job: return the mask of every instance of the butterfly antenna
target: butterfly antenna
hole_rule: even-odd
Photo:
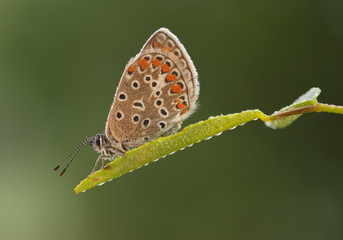
[[[52,170],[53,172],[57,171],[64,162],[69,159],[71,155],[73,155],[77,148],[75,148],[63,161]]]
[[[62,162],[53,169],[53,172],[57,171],[63,163],[71,157],[72,157],[70,161],[69,161],[67,165],[63,170],[60,175],[61,176],[63,175],[68,167],[71,163],[72,161],[83,147],[85,146],[85,144],[89,142],[89,141],[88,137],[87,139],[74,149]]]

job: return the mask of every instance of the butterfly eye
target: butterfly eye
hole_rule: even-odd
[[[95,144],[98,146],[100,146],[100,138],[98,138],[95,140]]]

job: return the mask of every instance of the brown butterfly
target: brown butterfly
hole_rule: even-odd
[[[104,134],[99,134],[82,142],[68,157],[52,170],[56,171],[66,160],[71,159],[59,176],[62,176],[72,161],[84,145],[88,143],[100,154],[91,173],[92,175],[101,159],[104,168],[104,160],[112,160],[119,156],[123,156],[129,150],[140,146],[147,142],[163,136],[167,136],[172,134],[179,130],[183,121],[196,109],[196,104],[199,94],[199,85],[197,73],[194,65],[186,50],[177,37],[166,28],[160,28],[150,37],[141,50],[135,57],[130,60],[126,66],[115,95],[107,120]]]

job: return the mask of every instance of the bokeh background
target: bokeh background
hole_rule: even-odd
[[[160,27],[167,27],[182,41],[197,67],[201,84],[200,109],[183,124],[186,126],[214,115],[231,113],[257,108],[269,114],[288,104],[312,87],[319,87],[323,90],[319,100],[324,103],[343,104],[343,2],[338,0],[250,1],[231,0],[227,1],[138,1],[52,1],[40,0],[22,1],[0,0],[0,160],[0,239],[7,239],[278,239],[343,239],[343,197],[342,116],[322,113],[305,115],[285,130],[270,130],[260,121],[253,122],[196,145],[83,194],[75,195],[73,189],[92,169],[97,154],[88,147],[82,150],[62,179],[50,170],[86,137],[102,132],[115,90],[127,61],[137,53],[151,34]]]

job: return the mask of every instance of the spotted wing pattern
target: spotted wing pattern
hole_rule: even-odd
[[[150,140],[160,137],[180,128],[182,121],[190,115],[196,108],[196,103],[199,93],[199,84],[197,78],[197,73],[193,63],[182,44],[179,41],[168,29],[162,28],[153,34],[143,47],[139,54],[129,61],[122,76],[116,92],[115,98],[107,119],[105,133],[109,140],[129,148],[139,146]]]

